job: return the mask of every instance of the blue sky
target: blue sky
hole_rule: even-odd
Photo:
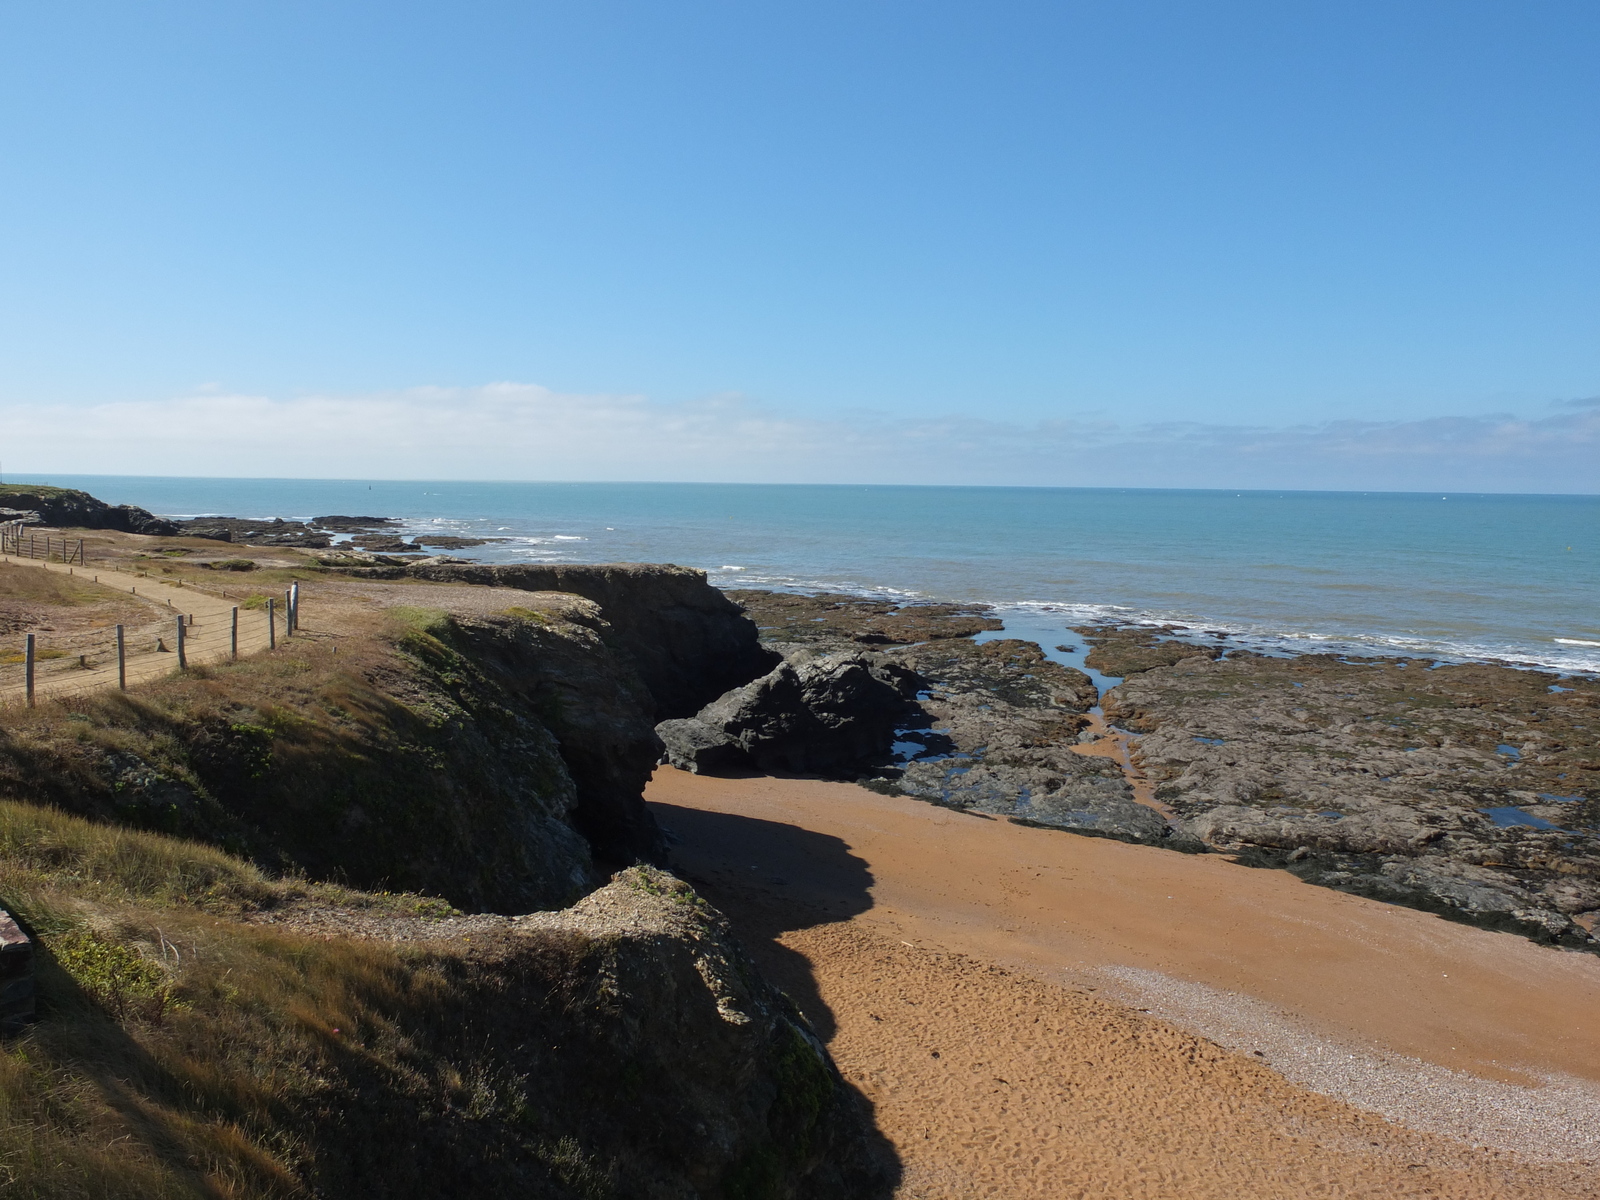
[[[1600,348],[1600,7],[1581,2],[831,3],[89,3],[0,1],[0,416],[8,470],[191,474],[832,480],[1600,491]]]

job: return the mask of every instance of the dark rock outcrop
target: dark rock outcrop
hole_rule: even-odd
[[[110,505],[81,490],[32,485],[0,485],[0,505],[19,511],[37,513],[43,523],[58,528],[101,529],[169,537],[179,531],[175,523],[153,515],[146,510],[132,505]]]
[[[326,549],[331,543],[330,535],[300,522],[276,518],[269,520],[214,516],[207,516],[171,522],[171,532],[184,536],[256,546],[286,546],[307,549]]]
[[[736,748],[740,757],[760,770],[802,773],[831,772],[883,756],[890,748],[895,730],[917,690],[915,675],[897,666],[854,653],[791,657],[760,678],[727,693],[701,709],[693,720],[673,722],[659,732],[675,765],[698,770],[721,757],[726,761]]]
[[[1005,816],[1029,823],[1133,841],[1195,846],[1194,838],[1177,835],[1162,812],[1138,801],[1117,761],[1076,752],[1098,694],[1088,675],[1050,661],[1036,644],[1011,638],[977,642],[971,636],[1000,628],[985,606],[900,605],[848,596],[807,596],[745,591],[733,593],[762,628],[764,640],[774,648],[811,654],[826,651],[858,658],[873,670],[899,670],[914,690],[897,709],[897,723],[875,758],[836,761],[824,769],[945,806]],[[733,753],[723,720],[703,712],[698,720],[659,727],[671,763],[687,770],[714,770]]]
[[[417,564],[405,569],[405,576],[442,582],[468,583],[579,595],[596,603],[654,699],[656,720],[690,716],[725,692],[760,676],[772,668],[780,657],[761,646],[757,629],[731,600],[707,583],[705,572],[671,565],[634,564],[540,565]]]
[[[319,529],[341,532],[354,532],[379,530],[400,524],[398,518],[356,515],[325,515],[312,518],[310,525]]]
[[[598,858],[611,863],[663,862],[666,847],[659,828],[642,801],[643,790],[660,756],[662,746],[652,727],[653,701],[626,657],[613,648],[613,631],[596,604],[564,597],[561,610],[491,618],[454,618],[451,625],[471,660],[508,696],[515,698],[553,733],[577,796],[570,818]]]

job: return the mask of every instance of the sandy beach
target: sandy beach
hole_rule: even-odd
[[[762,961],[820,1028],[846,1077],[866,1096],[906,1169],[903,1196],[1600,1196],[1590,1164],[1600,1159],[1600,1036],[1591,1017],[1600,1002],[1600,959],[1305,884],[1283,872],[1243,868],[1218,855],[1191,855],[1015,825],[839,783],[802,779],[698,777],[663,767],[646,796],[675,841],[675,864],[729,914]]]

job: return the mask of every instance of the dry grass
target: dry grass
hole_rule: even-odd
[[[318,893],[325,900],[404,909],[415,897],[364,896],[271,877],[210,847],[89,822],[21,804],[0,804],[0,896],[40,939],[40,1021],[0,1049],[0,1192],[42,1200],[341,1195],[346,1164],[380,1162],[415,1121],[459,1109],[507,1119],[522,1094],[485,1064],[486,1046],[473,1044],[468,1013],[483,982],[468,960],[471,947],[418,949],[375,943],[312,939],[219,918],[214,911]],[[396,1181],[390,1194],[437,1194],[437,1180]]]
[[[334,633],[319,631],[281,642],[276,652],[190,670],[126,693],[104,692],[0,713],[0,797],[53,806],[82,816],[210,843],[281,872],[297,871],[369,890],[428,892],[465,907],[521,911],[563,902],[572,894],[571,876],[530,860],[529,842],[504,833],[560,808],[571,787],[554,742],[535,725],[539,717],[427,629],[449,635],[443,613],[408,610],[349,613]]]
[[[88,580],[14,563],[0,562],[0,600],[30,604],[71,607],[100,603],[115,599],[118,595],[110,589],[97,586]]]

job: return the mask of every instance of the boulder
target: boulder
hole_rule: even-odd
[[[840,653],[815,656],[794,655],[760,678],[724,694],[697,713],[697,722],[725,736],[760,770],[805,773],[825,772],[884,755],[890,749],[896,727],[917,690],[916,676],[904,668],[856,653]]]

